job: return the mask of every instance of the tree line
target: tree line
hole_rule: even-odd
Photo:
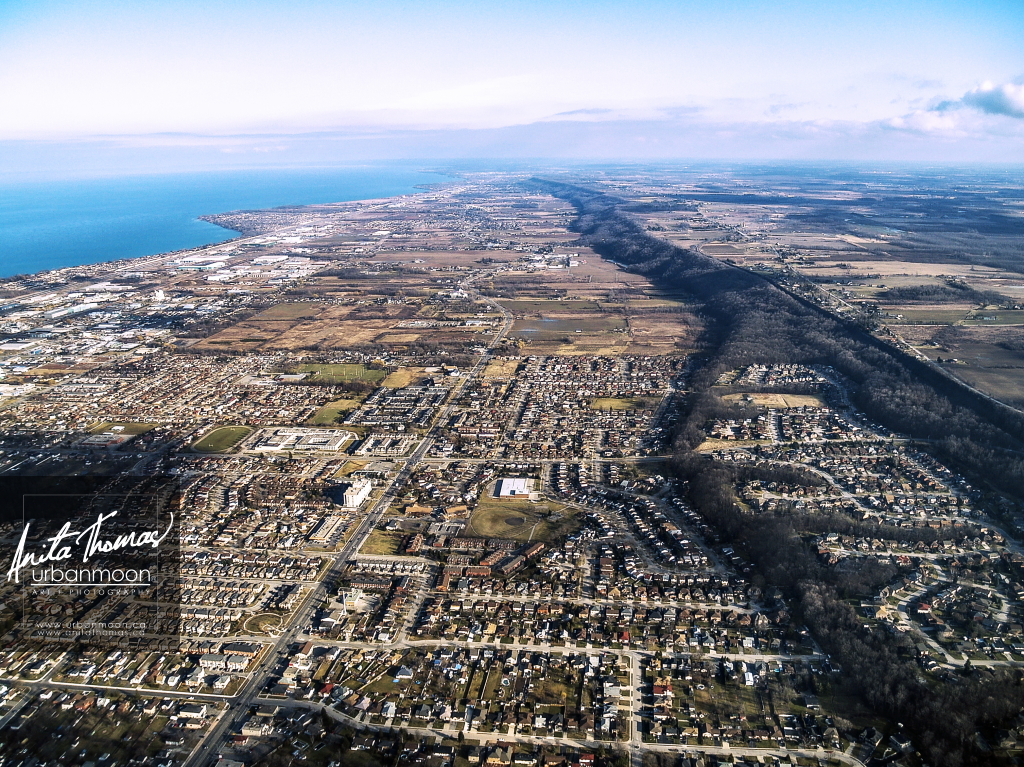
[[[1021,496],[1024,489],[1024,416],[974,393],[951,378],[873,337],[857,324],[844,321],[755,274],[654,238],[624,212],[622,199],[580,186],[533,178],[528,186],[572,202],[579,214],[573,226],[585,246],[664,287],[687,292],[700,306],[705,323],[701,345],[706,350],[697,363],[674,444],[673,472],[703,520],[751,561],[764,585],[779,588],[868,705],[891,720],[903,723],[926,759],[939,767],[994,763],[977,734],[1015,717],[1024,707],[1024,685],[1018,672],[966,669],[949,683],[936,685],[924,678],[907,635],[866,626],[847,601],[873,595],[898,572],[893,565],[873,557],[849,558],[839,568],[820,561],[812,544],[813,533],[828,532],[922,542],[970,534],[969,530],[904,529],[855,520],[839,512],[827,515],[755,513],[744,512],[734,492],[738,482],[753,479],[808,484],[810,473],[769,472],[762,467],[728,465],[695,452],[709,418],[731,410],[710,390],[723,372],[753,363],[830,365],[852,384],[851,402],[884,427],[932,442],[936,452],[949,464],[978,481]]]

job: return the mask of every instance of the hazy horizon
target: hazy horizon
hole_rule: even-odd
[[[82,2],[9,2],[0,7],[0,92],[6,105],[0,120],[0,173],[189,170],[431,158],[436,160],[548,158],[556,160],[796,160],[1022,162],[1024,156],[1024,6],[1010,2],[932,2],[825,4],[799,0],[769,6],[753,2],[637,2],[476,4],[385,0],[368,8],[345,2],[156,2],[143,5],[89,0]]]

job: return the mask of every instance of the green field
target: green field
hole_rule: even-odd
[[[994,309],[990,310],[980,310],[968,315],[963,324],[968,325],[1015,325],[1024,324],[1024,311],[1020,310],[1007,310]]]
[[[596,398],[591,401],[591,408],[595,410],[635,410],[652,409],[656,407],[659,401],[657,398],[640,397],[622,398],[603,397],[605,398]]]
[[[502,501],[491,498],[482,498],[472,515],[467,528],[468,534],[483,537],[496,537],[523,540],[549,541],[566,532],[574,526],[574,520],[571,509],[560,510],[556,518],[548,519],[552,508],[548,503],[533,503],[524,500]]]
[[[968,312],[962,309],[944,309],[940,308],[928,309],[911,309],[900,307],[885,307],[886,311],[894,315],[898,314],[902,315],[902,319],[886,318],[885,322],[893,324],[954,324],[964,319]]]
[[[586,312],[590,311],[599,312],[603,310],[598,302],[586,300],[567,300],[563,301],[553,300],[503,300],[498,302],[508,310],[519,314],[550,312]]]
[[[577,335],[612,332],[617,330],[622,331],[627,327],[625,320],[619,317],[570,318],[561,319],[556,316],[545,316],[540,318],[533,318],[517,320],[514,325],[510,335],[539,340],[551,340],[565,336],[572,338]]]
[[[216,428],[192,445],[192,449],[201,452],[225,452],[237,444],[253,430],[249,427],[243,426],[226,426]]]
[[[338,416],[342,414],[346,414],[357,408],[362,402],[361,398],[337,400],[324,405],[313,417],[306,421],[306,425],[319,426],[331,426],[336,425]]]
[[[378,383],[386,377],[386,370],[371,369],[361,364],[345,364],[309,364],[299,365],[297,373],[311,373],[310,380],[322,383],[333,384],[342,383],[359,380],[374,383]]]
[[[150,431],[158,425],[154,423],[111,422],[102,422],[88,428],[89,434],[99,434],[108,431],[113,428],[121,427],[118,432],[127,435],[139,435]]]

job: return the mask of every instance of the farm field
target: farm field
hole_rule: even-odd
[[[961,324],[953,326],[903,326],[899,328],[900,335],[930,360],[941,363],[947,372],[999,400],[1020,406],[1024,400],[1024,329],[1010,325],[973,325]]]
[[[538,314],[562,312],[599,312],[603,311],[601,304],[597,301],[585,300],[551,300],[537,299],[535,300],[500,300],[499,303],[508,310],[516,314]]]
[[[902,318],[890,317],[885,320],[887,324],[954,324],[963,320],[967,315],[970,309],[962,308],[912,308],[889,306],[886,310],[892,314],[900,314]]]
[[[526,349],[533,354],[546,353],[569,354],[598,354],[621,353],[629,342],[628,327],[625,319],[618,315],[600,314],[595,312],[591,314],[567,313],[549,313],[536,317],[527,317],[516,320],[509,334],[509,338],[522,339],[527,345]]]
[[[966,317],[963,324],[968,325],[979,325],[983,326],[994,325],[1020,325],[1024,324],[1024,311],[1018,310],[1009,310],[994,308],[993,309],[979,310],[973,312]]]
[[[1024,406],[1024,364],[1018,367],[1009,369],[988,368],[972,365],[946,365],[946,369],[960,379],[999,400],[1018,407]]]
[[[579,332],[591,335],[597,333],[605,333],[615,331],[623,331],[627,328],[625,321],[617,317],[597,317],[591,318],[577,317],[545,316],[537,319],[529,318],[515,321],[511,333],[514,335],[541,339],[545,340],[556,335],[570,334]]]
[[[628,354],[660,356],[687,353],[695,348],[700,329],[700,322],[694,315],[687,313],[651,313],[653,314],[630,315],[628,321],[629,325],[628,344],[623,353]]]
[[[251,318],[256,321],[281,320],[296,320],[316,317],[321,311],[323,307],[317,304],[298,302],[284,302],[271,307]]]

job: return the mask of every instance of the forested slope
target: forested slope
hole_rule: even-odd
[[[709,341],[715,352],[693,381],[695,390],[707,389],[724,370],[752,363],[829,364],[854,384],[853,402],[871,418],[893,430],[917,438],[936,441],[941,456],[978,482],[987,482],[998,489],[1024,497],[1024,414],[984,398],[932,367],[872,336],[857,323],[844,321],[785,292],[762,277],[691,250],[682,249],[650,235],[618,207],[624,204],[620,199],[580,187],[536,179],[531,183],[576,205],[580,215],[574,226],[583,242],[602,255],[647,276],[664,287],[686,291],[702,304],[704,314],[712,320]],[[683,434],[692,448],[699,435]]]
[[[690,381],[692,389],[675,443],[674,468],[695,507],[724,540],[732,543],[752,561],[765,585],[779,587],[825,649],[841,664],[846,682],[877,712],[906,726],[929,763],[943,767],[994,763],[977,734],[1015,717],[1024,705],[1024,689],[1020,672],[967,669],[941,680],[923,675],[908,636],[865,627],[850,604],[871,595],[894,574],[891,567],[869,557],[841,572],[820,562],[807,540],[812,534],[833,531],[891,540],[908,536],[907,530],[849,518],[845,515],[750,514],[737,502],[735,487],[770,470],[717,462],[692,450],[704,439],[703,426],[724,404],[710,389],[723,371],[754,363],[789,363],[830,365],[850,382],[852,403],[889,429],[928,441],[944,461],[978,482],[1018,496],[1024,495],[1024,416],[983,397],[910,356],[878,340],[859,325],[835,317],[757,275],[654,238],[629,217],[623,200],[583,187],[536,179],[530,185],[573,203],[579,214],[574,228],[595,252],[647,277],[663,288],[686,291],[699,303],[708,322],[705,359]],[[955,528],[941,535],[965,539],[974,532]]]

